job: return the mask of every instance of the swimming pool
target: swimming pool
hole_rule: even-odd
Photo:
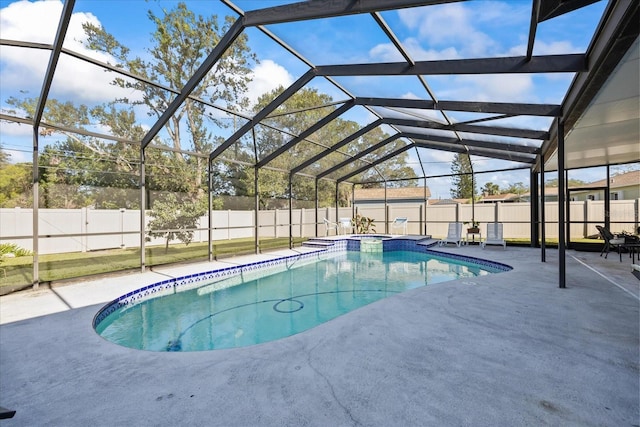
[[[198,351],[246,346],[275,340],[301,332],[380,299],[417,287],[465,277],[473,277],[508,270],[510,267],[471,258],[452,257],[417,246],[415,242],[387,244],[383,252],[358,252],[359,240],[348,240],[336,243],[335,249],[317,251],[312,253],[185,277],[152,285],[126,295],[104,307],[95,317],[94,326],[99,335],[110,341],[131,348],[155,351]]]

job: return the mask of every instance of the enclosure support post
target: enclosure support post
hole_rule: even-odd
[[[318,223],[319,219],[318,211],[319,207],[318,194],[318,180],[316,177],[315,181],[315,185],[314,189],[315,193],[315,216],[314,214],[315,220],[315,236],[318,236],[319,227]]]
[[[146,198],[145,155],[145,148],[141,146],[140,153],[140,187],[141,191],[140,198],[140,262],[141,272],[145,272],[146,268],[145,228],[145,213],[147,202]]]
[[[356,217],[355,216],[355,184],[352,184],[351,199],[352,214],[352,218]]]
[[[35,290],[39,287],[39,226],[39,180],[38,153],[39,149],[38,134],[38,127],[34,127],[33,132],[33,180],[32,184],[33,200],[33,210],[32,219],[33,237],[32,241],[33,255],[32,265],[33,269],[32,285]]]
[[[427,180],[425,176],[424,181],[424,234],[426,237],[427,233],[427,214],[428,207],[427,186]]]
[[[559,288],[566,288],[566,269],[565,246],[566,227],[565,208],[565,193],[566,189],[565,180],[565,152],[564,129],[564,122],[562,118],[559,118],[557,123],[558,153],[558,200],[559,234],[558,248],[559,250]]]
[[[530,215],[531,219],[530,234],[531,244],[529,245],[533,248],[538,246],[538,235],[539,213],[538,186],[537,175],[535,171],[531,168],[530,175]]]
[[[388,234],[388,210],[387,189],[387,182],[385,179],[384,186],[384,214],[385,230],[385,234]]]
[[[610,167],[608,164],[606,167],[606,180],[607,182],[605,190],[604,211],[605,209],[605,227],[611,231],[610,221],[611,223],[610,212],[611,214],[610,205]]]
[[[336,222],[339,222],[339,184],[340,183],[336,182],[335,193],[335,204],[336,218]]]
[[[254,211],[254,237],[255,253],[258,254],[260,253],[259,240],[259,197],[258,199],[259,185],[258,181],[259,175],[259,168],[256,166],[254,169],[254,204],[255,202]]]
[[[212,206],[212,164],[211,160],[208,160],[207,167],[207,177],[208,179],[207,183],[208,193],[208,258],[210,262],[213,261],[213,249],[212,245],[213,237],[213,229]],[[226,225],[229,227],[229,224]]]
[[[292,222],[293,218],[292,211],[292,175],[290,172],[288,182],[289,204],[289,249],[293,249],[293,239],[292,232],[293,234]],[[277,222],[277,217],[276,220]]]
[[[541,256],[541,261],[546,263],[546,222],[545,199],[545,180],[544,159],[543,155],[540,162],[540,227]]]
[[[33,163],[32,167],[33,179],[33,212],[32,216],[33,232],[33,273],[32,282],[33,288],[38,288],[39,284],[39,216],[39,179],[40,177],[38,163],[39,141],[39,128],[45,108],[45,104],[49,94],[54,76],[62,50],[64,41],[74,8],[75,0],[70,0],[65,2],[56,33],[44,78],[44,80],[40,95],[33,114]]]
[[[259,175],[259,167],[255,165],[254,170],[254,241],[255,253],[260,254],[259,239],[259,181],[258,183]],[[252,134],[252,138],[254,153],[254,157],[257,163],[258,153],[256,141],[255,128],[251,127]]]

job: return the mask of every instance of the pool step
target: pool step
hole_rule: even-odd
[[[302,243],[302,246],[308,247],[321,248],[327,248],[331,247],[335,245],[335,242],[330,240],[312,239],[310,239]]]

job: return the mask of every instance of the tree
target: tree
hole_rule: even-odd
[[[194,230],[198,225],[199,218],[206,213],[207,207],[202,201],[182,200],[174,193],[166,193],[162,197],[155,201],[153,209],[150,214],[152,218],[149,222],[146,240],[150,241],[152,237],[163,237],[165,240],[165,252],[167,252],[171,240],[177,239],[187,245],[193,240]]]
[[[107,141],[53,128],[41,127],[41,136],[64,135],[67,139],[49,144],[39,160],[41,175],[40,182],[45,205],[52,207],[76,207],[90,205],[106,208],[120,207],[139,208],[139,197],[131,192],[140,186],[139,165],[140,148],[134,144]],[[116,65],[152,81],[180,90],[231,25],[232,19],[228,17],[221,27],[216,16],[204,17],[195,15],[180,2],[176,7],[159,17],[150,12],[148,16],[156,25],[148,61],[129,54],[130,50],[102,28],[88,23],[84,24],[88,48],[112,55],[118,61]],[[194,201],[205,196],[206,159],[215,140],[206,129],[208,121],[221,125],[216,119],[205,115],[203,103],[187,100],[166,125],[169,141],[161,141],[159,137],[146,150],[146,187],[149,192],[147,199],[152,203],[155,195],[167,191],[189,194]],[[174,94],[133,79],[116,78],[113,82],[115,86],[128,89],[133,98],[116,99],[106,104],[93,107],[48,99],[43,116],[43,122],[79,129],[89,125],[99,125],[110,130],[114,136],[140,142],[147,132],[134,113],[143,105],[149,115],[159,117],[173,99]],[[220,101],[242,106],[248,102],[244,96],[249,75],[248,63],[254,58],[247,45],[247,36],[243,34],[239,37],[191,95],[210,102]],[[18,99],[11,98],[6,103],[33,116],[37,98]],[[203,155],[185,154],[184,150],[194,151]]]
[[[330,96],[322,93],[315,89],[306,88],[296,93],[274,111],[265,122],[283,132],[264,126],[256,126],[256,143],[257,159],[253,153],[254,149],[252,138],[242,138],[233,149],[229,149],[229,156],[251,163],[261,160],[289,142],[293,137],[300,134],[336,109]],[[336,118],[308,137],[270,161],[267,166],[282,170],[278,171],[263,167],[259,172],[259,198],[261,206],[271,208],[283,205],[288,197],[288,171],[313,155],[325,152],[328,148],[354,133],[360,128],[358,124],[352,121]],[[300,172],[313,176],[379,142],[389,136],[377,128],[354,141],[327,155]],[[406,166],[407,153],[404,153],[376,167],[382,175],[392,179],[403,174],[415,175],[412,169]],[[315,198],[315,180],[297,177],[293,179],[292,197],[297,200],[312,202]],[[335,204],[335,184],[322,179],[318,184],[318,202],[322,207]],[[238,167],[239,180],[244,183],[238,186],[239,195],[253,195],[253,169]],[[280,87],[260,97],[254,111],[260,111],[285,89]],[[381,179],[377,171],[371,169],[356,176],[352,180]],[[345,191],[341,186],[338,193],[339,205],[346,206],[351,196],[351,191]],[[348,166],[336,174],[337,178],[366,164],[360,161]],[[379,155],[381,151],[390,152],[396,149],[403,142],[397,141],[369,156]],[[368,184],[379,188],[380,183]]]
[[[454,175],[452,178],[452,182],[453,188],[450,189],[450,193],[453,198],[460,199],[471,199],[477,192],[475,189],[475,182],[472,173],[473,172],[470,157],[467,153],[458,153],[455,156],[451,166],[451,171]]]
[[[500,190],[499,185],[495,184],[491,182],[487,182],[482,189],[482,193],[486,195],[495,195],[500,194]]]
[[[513,183],[508,186],[504,188],[503,192],[506,193],[510,193],[519,195],[523,194],[529,190],[527,186],[526,186],[521,182],[515,182],[517,183]]]
[[[148,50],[151,59],[146,60],[138,56],[129,57],[130,50],[102,28],[89,23],[82,24],[89,38],[87,44],[89,48],[110,54],[118,60],[119,64],[135,74],[178,90],[186,84],[233,23],[234,19],[228,16],[221,26],[216,15],[205,17],[196,15],[181,1],[174,9],[164,12],[164,16],[157,16],[149,10],[148,17],[156,26],[153,36],[153,44]],[[248,105],[248,98],[244,97],[250,77],[249,63],[256,58],[249,50],[247,34],[243,33],[235,41],[192,93],[192,97],[213,103],[217,102],[244,107]],[[180,150],[190,149],[198,153],[207,154],[212,150],[213,139],[205,124],[210,121],[221,127],[227,125],[210,115],[205,115],[205,105],[188,98],[170,119],[165,127],[170,139],[169,146],[176,150],[174,154],[178,160],[192,164],[196,170],[205,171],[206,158],[181,154]],[[176,95],[165,90],[137,81],[116,78],[113,83],[119,87],[133,90],[142,95],[137,99],[120,99],[115,102],[132,107],[143,105],[148,109],[148,114],[160,117]],[[202,191],[204,173],[196,173],[193,177],[193,189]],[[180,130],[184,125],[191,140],[191,147],[186,146],[184,133]]]
[[[5,151],[0,143],[0,208],[27,207],[31,206],[32,195],[31,191],[32,173],[31,163],[25,163],[13,164],[9,163],[11,155]]]
[[[6,152],[3,148],[2,144],[0,142],[0,166],[3,166],[9,163],[10,157],[11,157],[9,153]]]
[[[0,166],[0,208],[7,208],[20,207],[29,208],[32,204],[32,193],[31,189],[32,175],[32,163],[20,163],[18,164],[4,164]]]
[[[579,179],[571,178],[566,183],[568,187],[580,187],[586,184],[588,184],[587,183]],[[555,178],[554,179],[550,179],[546,181],[545,182],[545,186],[550,187],[554,187],[552,188],[558,187],[558,180],[559,179]]]

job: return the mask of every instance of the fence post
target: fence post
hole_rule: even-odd
[[[274,238],[278,238],[278,209],[275,209],[274,214]]]
[[[588,236],[588,230],[590,218],[589,216],[590,208],[590,204],[591,200],[587,199],[584,204],[584,212],[583,233],[583,238]]]
[[[301,208],[300,213],[300,233],[299,237],[302,238],[303,236],[303,228],[305,209],[303,208]]]
[[[88,241],[87,232],[87,226],[89,222],[88,211],[86,207],[82,207],[81,210],[81,218],[80,231],[82,236],[81,241],[81,252],[87,252]]]

